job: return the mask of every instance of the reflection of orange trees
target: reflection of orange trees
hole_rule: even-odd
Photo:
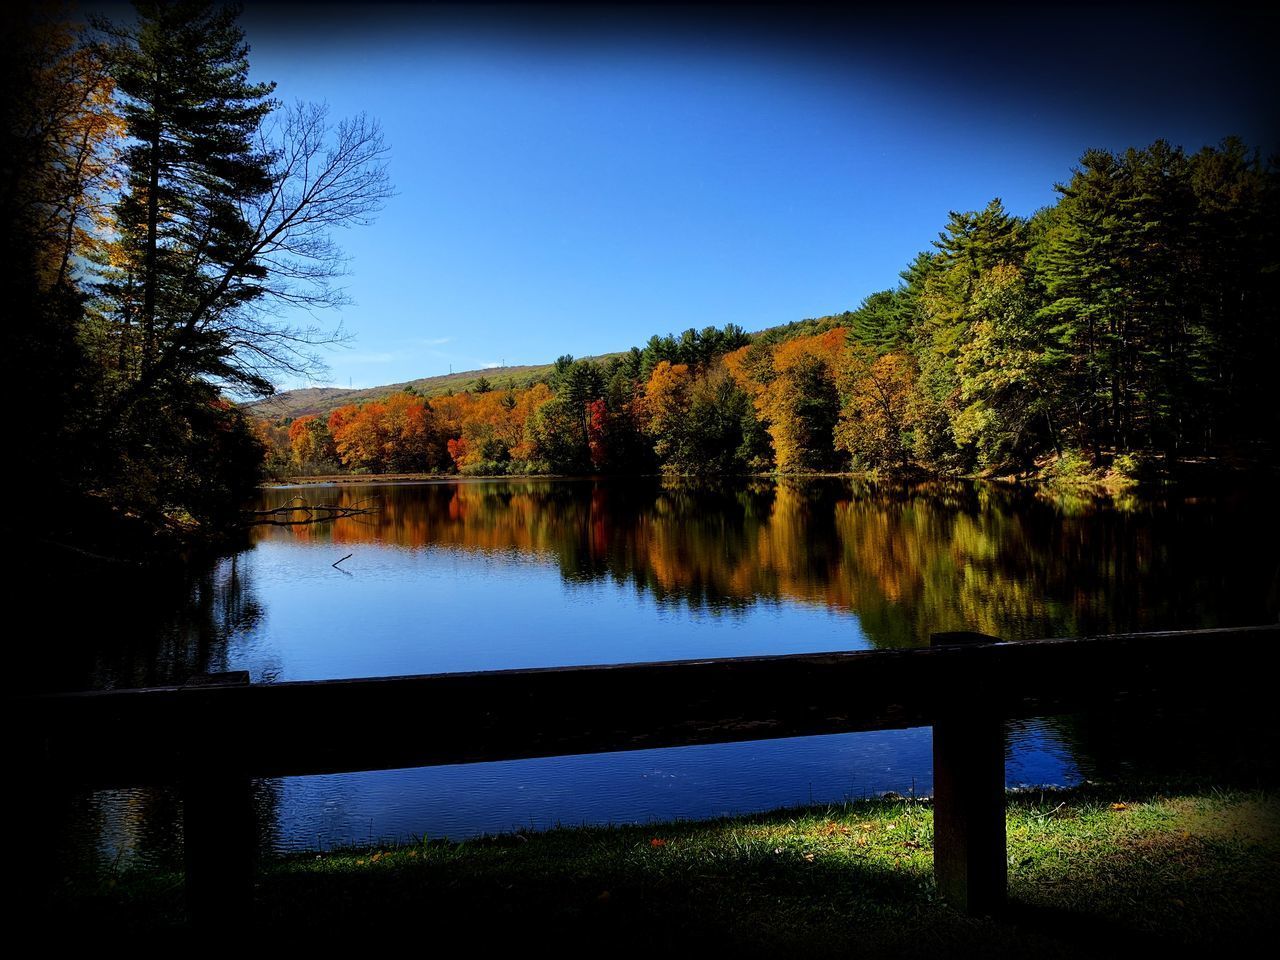
[[[801,485],[777,487],[763,482],[743,490],[719,491],[673,483],[636,494],[602,484],[568,485],[533,481],[524,483],[467,483],[384,489],[383,505],[378,514],[339,520],[329,526],[328,535],[335,543],[378,542],[413,547],[432,545],[481,552],[515,552],[551,558],[572,578],[606,574],[619,581],[630,579],[664,597],[686,598],[698,604],[745,604],[761,597],[804,600],[852,610],[839,568],[843,557],[833,539],[833,499],[807,497]],[[325,539],[323,527],[269,532],[265,536]],[[365,489],[343,489],[336,492],[342,504],[369,494]]]
[[[928,493],[904,497],[884,496],[868,485],[757,484],[745,490],[719,490],[673,483],[627,498],[605,484],[564,484],[534,482],[466,483],[383,489],[383,506],[377,514],[335,521],[327,535],[336,543],[377,542],[411,547],[434,546],[484,552],[511,552],[551,558],[570,576],[610,575],[614,580],[632,580],[663,597],[685,598],[696,604],[742,605],[759,598],[798,600],[856,612],[886,607],[910,608],[909,622],[920,625],[902,639],[922,639],[929,630],[963,626],[995,628],[982,616],[993,600],[1009,601],[991,596],[996,545],[978,517],[943,508]],[[274,537],[325,538],[323,527],[265,533]],[[369,495],[366,488],[338,490],[339,503]],[[985,525],[1005,529],[988,515]]]
[[[670,480],[650,485],[543,481],[471,482],[335,490],[341,504],[379,493],[384,505],[378,514],[340,520],[330,525],[263,531],[260,536],[437,547],[478,552],[518,553],[555,562],[565,579],[631,582],[662,600],[718,609],[747,606],[761,599],[798,601],[856,614],[866,634],[880,646],[926,643],[930,632],[966,628],[1009,638],[1086,633],[1198,622],[1159,619],[1196,586],[1148,596],[1168,534],[1152,531],[1150,515],[1117,513],[1066,515],[1032,496],[958,482],[892,486],[864,481],[760,482],[721,487]],[[1243,595],[1262,574],[1255,569],[1244,576],[1226,569],[1222,579]]]

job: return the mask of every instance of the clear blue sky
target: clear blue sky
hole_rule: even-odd
[[[1265,36],[1275,37],[1276,18],[1194,17],[1165,8],[1118,11],[1076,4],[1031,15],[1012,7],[945,15],[917,6],[915,19],[823,18],[801,10],[747,17],[731,8],[610,14],[496,9],[473,13],[415,9],[261,7],[250,1],[243,17],[255,78],[276,80],[279,98],[328,101],[336,117],[366,111],[380,121],[391,148],[391,174],[398,192],[374,225],[342,232],[338,238],[352,258],[347,286],[354,303],[339,314],[355,343],[328,355],[331,385],[367,386],[489,365],[545,362],[564,352],[581,356],[623,349],[656,334],[733,321],[750,330],[854,308],[867,293],[893,285],[906,262],[934,239],[951,209],[974,209],[999,195],[1011,211],[1025,215],[1048,203],[1085,147],[1123,148],[1163,137],[1193,150],[1233,133],[1275,151]]]

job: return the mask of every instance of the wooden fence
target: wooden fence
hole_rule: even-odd
[[[963,911],[986,914],[1002,906],[1006,888],[1003,720],[1072,712],[1154,695],[1176,703],[1228,703],[1272,681],[1262,665],[1280,641],[1280,625],[1013,642],[967,633],[936,634],[931,648],[703,660],[251,685],[247,673],[215,674],[183,686],[34,696],[12,699],[19,770],[58,784],[103,787],[170,781],[183,784],[188,904],[195,921],[246,911],[252,891],[253,831],[250,779],[656,748],[932,725],[934,729],[934,863],[939,893]]]

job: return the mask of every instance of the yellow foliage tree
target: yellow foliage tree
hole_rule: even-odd
[[[665,460],[669,453],[673,436],[679,432],[679,424],[687,417],[691,404],[694,379],[687,364],[672,364],[664,359],[655,366],[645,387],[642,415],[645,432],[655,440],[654,449],[660,460]]]
[[[891,353],[877,357],[871,349],[849,349],[837,370],[837,381],[845,398],[834,434],[835,447],[850,454],[858,465],[899,469],[906,466],[910,445],[908,432],[913,424],[913,400],[915,393],[917,372],[914,360],[905,354]]]

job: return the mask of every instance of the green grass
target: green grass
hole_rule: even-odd
[[[1280,861],[1280,801],[1268,791],[1161,791],[1096,787],[1009,795],[1008,815],[1010,910],[998,919],[965,918],[937,900],[932,879],[932,811],[927,801],[887,799],[711,821],[509,834],[460,842],[432,841],[291,856],[262,865],[256,897],[254,924],[274,931],[359,928],[370,931],[408,930],[481,948],[514,941],[633,950],[717,949],[752,954],[943,956],[1108,956],[1162,948],[1173,950],[1220,948],[1275,934]],[[96,928],[169,926],[183,923],[181,875],[124,873],[60,893],[53,911]]]

